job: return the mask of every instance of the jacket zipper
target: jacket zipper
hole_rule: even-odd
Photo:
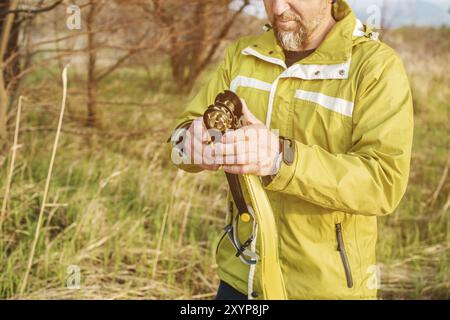
[[[337,223],[336,225],[335,223],[336,232],[336,236],[338,245],[337,250],[339,251],[344,268],[346,277],[347,285],[348,288],[352,288],[353,284],[352,275],[349,263],[344,244],[342,232],[342,227],[341,223]]]

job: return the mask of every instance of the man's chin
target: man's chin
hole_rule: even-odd
[[[285,32],[276,31],[277,42],[278,42],[281,47],[285,50],[290,51],[297,51],[301,50],[301,47],[304,41],[303,37],[296,32],[291,31]]]

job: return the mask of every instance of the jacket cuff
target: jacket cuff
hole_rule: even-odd
[[[281,165],[279,170],[277,174],[268,179],[265,177],[262,181],[265,188],[270,191],[281,191],[285,189],[295,175],[297,165],[298,161],[299,151],[299,146],[297,142],[293,141],[295,143],[295,147],[294,160],[291,164],[287,164],[285,161],[281,161]]]

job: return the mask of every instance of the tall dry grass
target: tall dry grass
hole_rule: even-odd
[[[101,83],[98,89],[102,129],[83,127],[85,104],[81,75],[72,69],[66,113],[40,233],[23,298],[52,299],[56,298],[111,299],[180,299],[184,298],[207,299],[214,297],[218,282],[214,253],[225,215],[226,184],[221,173],[202,173],[194,175],[175,170],[166,157],[163,146],[176,115],[183,109],[190,97],[179,96],[171,83],[167,65],[162,62],[148,70],[123,68]],[[404,60],[409,74],[414,94],[416,121],[411,177],[407,193],[396,213],[379,221],[380,231],[378,251],[382,279],[380,298],[449,298],[449,198],[450,185],[448,177],[448,116],[450,96],[449,77],[449,51],[430,52],[423,42],[432,39],[450,39],[450,30],[429,30],[427,38],[420,36],[423,29],[404,29],[389,35],[387,41],[397,48]],[[18,298],[42,204],[46,177],[57,125],[60,83],[53,75],[61,70],[42,69],[29,76],[23,93],[28,99],[22,111],[20,142],[23,146],[16,157],[6,214],[0,239],[0,297],[13,299]],[[67,267],[77,264],[81,271],[81,288],[77,290],[67,288]],[[7,158],[3,157],[0,181],[7,181]],[[197,86],[208,78],[206,73]],[[411,30],[418,38],[411,39]],[[4,182],[0,193],[4,192],[6,187]]]

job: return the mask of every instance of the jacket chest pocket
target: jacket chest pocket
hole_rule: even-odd
[[[292,103],[294,109],[292,113],[292,132],[295,139],[303,143],[310,145],[318,145],[332,153],[344,153],[348,151],[352,144],[352,135],[353,127],[351,114],[352,108],[352,103],[339,99],[333,98],[317,93],[310,93],[297,90]]]

